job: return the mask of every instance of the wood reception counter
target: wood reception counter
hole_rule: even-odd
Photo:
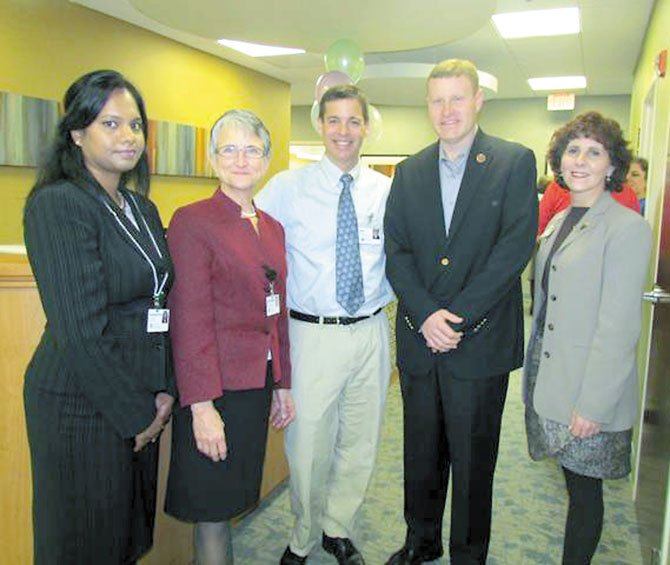
[[[30,267],[25,255],[0,253],[0,513],[2,524],[0,528],[0,544],[3,562],[20,565],[32,563],[31,484],[30,461],[25,426],[23,403],[23,381],[25,369],[41,335],[45,320]],[[170,426],[161,438],[161,448],[158,509],[156,525],[154,548],[140,563],[144,565],[188,564],[192,559],[191,527],[167,516],[162,512],[170,448]],[[261,493],[263,498],[287,478],[288,470],[283,451],[283,435],[270,428]]]

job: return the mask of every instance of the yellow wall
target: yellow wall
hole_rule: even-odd
[[[668,32],[670,24],[670,3],[666,0],[656,0],[634,75],[634,81],[631,99],[631,113],[630,130],[632,139],[636,139],[641,123],[644,100],[656,76],[654,61],[661,50],[670,50],[670,36]],[[662,143],[667,141],[665,128],[670,110],[670,76],[658,80],[658,102],[657,129],[656,134],[661,134],[655,141]]]
[[[0,0],[0,90],[38,97],[60,100],[69,84],[80,75],[97,68],[113,68],[125,74],[143,93],[150,118],[207,127],[225,110],[235,107],[247,108],[257,113],[271,132],[274,146],[274,155],[268,176],[288,167],[288,148],[290,132],[290,88],[288,84],[190,48],[173,41],[63,0]],[[21,244],[21,208],[34,176],[33,169],[0,167],[0,244]],[[215,187],[215,180],[163,176],[152,179],[152,195],[166,223],[177,206],[209,195]]]

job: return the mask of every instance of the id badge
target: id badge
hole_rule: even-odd
[[[280,312],[280,298],[279,294],[273,293],[266,296],[266,316],[269,317],[274,315],[278,315]]]
[[[147,321],[147,333],[160,333],[167,332],[169,328],[169,321],[170,313],[169,309],[153,308],[148,310]]]
[[[381,234],[381,229],[372,227],[360,227],[358,231],[359,239],[359,244],[370,244],[381,245],[382,241]]]

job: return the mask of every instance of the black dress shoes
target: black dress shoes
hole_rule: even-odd
[[[307,557],[300,556],[296,554],[291,551],[290,546],[287,547],[280,560],[280,565],[301,565],[306,563]]]
[[[386,565],[418,565],[427,562],[433,561],[439,558],[443,555],[443,551],[441,549],[431,548],[420,550],[411,547],[403,546],[400,550],[393,554],[386,563]]]
[[[324,532],[322,539],[322,546],[325,551],[335,556],[339,565],[365,565],[365,562],[361,554],[353,544],[349,538],[340,538],[327,536]]]

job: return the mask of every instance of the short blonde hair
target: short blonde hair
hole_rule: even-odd
[[[464,76],[469,79],[472,85],[474,94],[479,90],[479,78],[476,67],[471,61],[463,59],[447,59],[435,65],[428,76],[427,83],[433,79],[455,77]]]

